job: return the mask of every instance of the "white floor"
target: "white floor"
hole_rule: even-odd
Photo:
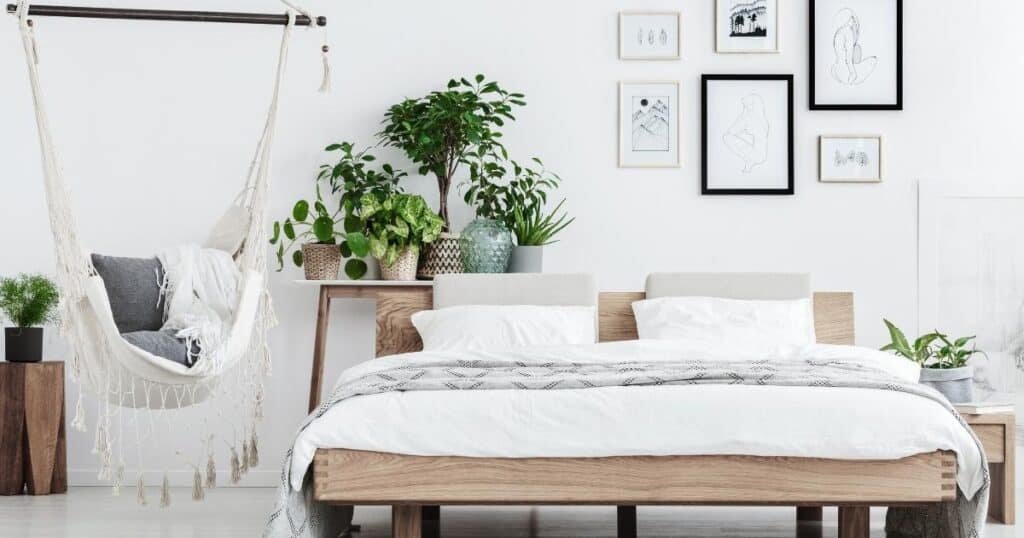
[[[275,490],[258,488],[227,488],[211,491],[204,503],[192,502],[189,489],[175,489],[172,494],[172,507],[165,509],[157,507],[159,492],[154,488],[148,492],[149,506],[141,507],[136,504],[134,490],[127,487],[122,497],[111,497],[109,488],[73,488],[68,494],[43,497],[0,497],[0,538],[24,538],[197,537],[212,538],[261,536],[265,518],[273,502]],[[612,537],[615,533],[615,509],[608,507],[522,507],[494,508],[455,507],[443,509],[442,528],[444,538],[489,537]],[[818,532],[816,527],[797,529],[792,508],[754,508],[644,507],[639,510],[640,536],[703,538],[764,538],[808,536],[836,537],[835,510],[826,510],[823,531]],[[383,507],[357,508],[356,519],[364,527],[359,538],[387,538],[390,531],[390,510]],[[1024,535],[1024,528],[990,524],[986,538],[1007,538]],[[872,510],[872,536],[883,537],[884,509]],[[1018,513],[1024,514],[1024,490],[1016,496]]]

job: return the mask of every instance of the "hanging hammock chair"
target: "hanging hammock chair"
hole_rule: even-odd
[[[238,300],[227,326],[231,330],[216,349],[204,354],[206,358],[189,367],[152,354],[126,341],[118,331],[105,285],[79,239],[68,188],[59,165],[40,86],[36,43],[27,1],[18,4],[17,12],[34,102],[43,167],[43,175],[51,229],[55,241],[57,265],[56,278],[61,294],[59,325],[73,352],[71,371],[86,391],[98,397],[94,450],[101,459],[100,479],[113,481],[116,493],[124,476],[123,435],[125,429],[123,408],[152,413],[147,417],[135,416],[134,426],[138,446],[147,438],[158,448],[154,415],[164,419],[163,412],[209,402],[215,409],[201,414],[205,432],[201,432],[207,471],[206,488],[215,485],[212,422],[223,420],[232,433],[223,439],[231,451],[232,482],[257,461],[255,421],[262,416],[263,378],[269,373],[270,361],[266,340],[268,330],[276,324],[265,282],[267,241],[264,219],[271,153],[281,85],[297,8],[288,1],[288,23],[284,27],[267,117],[242,190],[213,228],[203,247],[225,250],[234,255],[241,277],[238,286]],[[71,426],[84,432],[86,426],[81,392]],[[192,459],[189,464],[195,469],[195,497],[202,498],[201,459]],[[140,501],[144,501],[142,485],[142,448],[137,448],[140,461]],[[325,56],[325,88],[328,74]],[[166,497],[167,479],[165,470],[164,485]],[[169,429],[173,420],[165,420]]]

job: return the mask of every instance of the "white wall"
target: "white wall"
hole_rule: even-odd
[[[528,96],[529,105],[506,131],[508,148],[519,158],[537,155],[565,178],[564,194],[577,221],[548,253],[548,271],[594,271],[605,289],[638,289],[648,271],[810,271],[816,289],[856,291],[859,343],[876,346],[883,340],[882,315],[912,327],[916,319],[916,179],[1019,181],[1023,75],[1020,37],[990,23],[1024,18],[1024,4],[1015,0],[976,2],[906,2],[905,112],[809,112],[807,104],[807,15],[804,1],[783,2],[781,55],[718,55],[713,52],[713,1],[515,0],[315,2],[330,20],[335,93],[325,97],[314,93],[319,79],[319,33],[299,32],[293,51],[275,154],[272,215],[284,215],[296,198],[308,196],[324,145],[344,139],[369,144],[387,105],[441,86],[450,76],[483,73]],[[82,236],[97,252],[142,256],[168,244],[199,239],[239,186],[258,133],[268,93],[278,35],[272,28],[165,23],[143,23],[48,19],[37,21],[41,67],[66,174],[74,190]],[[703,73],[779,73],[796,75],[796,197],[700,197],[699,192],[699,76]],[[0,273],[50,270],[53,264],[27,80],[14,19],[0,20],[0,177]],[[272,289],[282,323],[271,339],[277,367],[269,388],[262,477],[251,482],[273,483],[274,468],[305,410],[315,308],[313,290],[292,285],[298,270],[272,275]],[[634,79],[679,79],[683,85],[682,169],[642,170],[616,168],[617,81]],[[817,136],[824,133],[879,133],[885,136],[885,182],[879,185],[823,185],[816,182]],[[679,62],[624,62],[617,59],[617,11],[627,9],[682,9],[684,58]],[[329,375],[372,356],[372,306],[366,301],[335,305]],[[90,436],[71,432],[69,459],[75,480],[85,481],[95,466],[88,452]],[[238,9],[237,1],[148,1],[151,7]],[[430,195],[433,180],[412,178],[409,188]],[[279,10],[276,1],[249,1],[252,10]],[[467,223],[471,213],[458,202],[456,225]],[[397,154],[383,152],[395,164],[406,164]],[[61,358],[56,341],[49,348],[53,358]]]

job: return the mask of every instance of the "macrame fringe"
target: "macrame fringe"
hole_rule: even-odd
[[[169,477],[165,471],[163,478],[161,489],[160,507],[169,507],[171,503]]]
[[[257,443],[258,439],[256,433],[254,432],[251,439],[249,447],[250,449],[250,456],[249,458],[250,468],[258,467],[259,463],[259,455]]]
[[[112,485],[112,496],[120,496],[120,493],[125,473],[125,466],[121,463],[117,468],[113,478]]]
[[[321,86],[319,88],[319,93],[329,93],[331,90],[331,68],[328,54],[329,52],[329,46],[325,44],[322,47],[322,51],[321,58],[322,56],[323,73]]]
[[[146,506],[148,503],[146,497],[145,487],[144,480],[144,476],[141,471],[137,483],[137,503],[142,506]]]
[[[215,488],[217,476],[215,462],[212,452],[208,457],[206,468],[206,476],[205,487],[208,489]]]
[[[85,412],[83,402],[83,395],[80,391],[77,401],[74,418],[71,423],[72,428],[76,431],[82,432],[86,432],[85,417]]]
[[[203,478],[200,472],[198,467],[196,467],[194,472],[193,481],[193,485],[192,498],[196,501],[200,501],[204,499],[205,493],[203,487]]]
[[[236,449],[233,446],[231,449],[231,483],[236,484],[240,482],[241,478],[241,466],[238,453]]]

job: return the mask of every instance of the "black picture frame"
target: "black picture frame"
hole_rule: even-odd
[[[702,93],[701,98],[701,130],[702,134],[701,195],[795,195],[794,152],[794,76],[790,74],[703,74],[701,80]],[[708,137],[708,85],[709,81],[783,81],[787,83],[788,129],[787,160],[787,186],[783,188],[712,188],[709,184]]]
[[[821,104],[817,103],[815,59],[816,43],[816,0],[809,0],[809,100],[810,110],[863,111],[873,110],[886,111],[902,111],[904,107],[903,102],[903,19],[904,15],[903,0],[890,0],[895,3],[896,15],[896,90],[896,103],[866,104]]]

